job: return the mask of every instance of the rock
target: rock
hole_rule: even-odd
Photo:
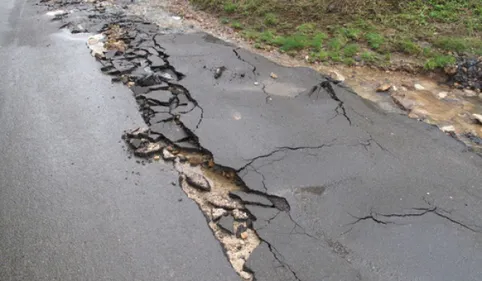
[[[329,77],[335,81],[337,82],[341,82],[345,81],[345,77],[336,71],[332,71],[329,73]]]
[[[440,128],[443,132],[448,133],[455,132],[455,127],[452,125],[446,125],[448,126],[444,126]]]
[[[236,237],[238,238],[247,239],[248,237],[248,235],[247,230],[248,230],[246,226],[242,224],[241,224],[237,227],[236,232]]]
[[[195,173],[191,173],[193,174],[186,175],[186,182],[191,186],[197,189],[204,191],[210,191],[211,189],[211,187],[209,181],[202,175]]]
[[[226,69],[226,67],[222,66],[218,68],[215,71],[214,78],[217,79],[221,77],[223,73]]]
[[[416,102],[410,99],[405,97],[405,95],[393,94],[391,95],[392,99],[397,106],[403,110],[408,111],[412,109],[415,106]]]
[[[129,144],[133,149],[137,149],[141,147],[142,143],[143,142],[139,139],[135,138],[129,140]]]
[[[227,215],[228,212],[224,209],[220,208],[213,208],[211,211],[211,216],[214,221],[216,221],[222,217],[226,215]]]
[[[414,87],[416,90],[423,90],[426,88],[424,87],[420,84],[415,84]]]
[[[279,77],[274,73],[272,72],[270,75],[270,76],[272,79],[276,79]]]
[[[234,234],[234,218],[230,215],[226,216],[221,217],[217,223],[217,225],[226,231],[231,234]]]
[[[161,151],[163,147],[161,144],[157,143],[148,143],[148,144],[137,149],[136,149],[134,153],[138,156],[148,156],[150,155]]]
[[[418,120],[422,119],[420,116],[413,112],[410,112],[408,115],[409,118],[414,119],[418,119]]]
[[[248,233],[247,232],[243,232],[240,234],[240,238],[243,238],[241,239],[246,240],[248,237]]]
[[[468,89],[464,89],[463,91],[465,96],[469,97],[473,97],[477,96],[477,93],[475,91]]]
[[[383,84],[379,86],[376,90],[378,92],[385,92],[389,91],[392,87],[392,85],[388,84]]]
[[[257,86],[259,85],[259,82],[254,82],[254,85]]]
[[[207,199],[208,202],[212,205],[216,207],[225,209],[230,210],[239,209],[243,207],[238,203],[232,200],[221,195],[215,194],[210,194]]]
[[[456,74],[457,72],[458,67],[456,66],[447,66],[445,67],[444,68],[444,72],[448,75],[452,76]]]
[[[112,63],[115,68],[121,73],[127,73],[135,69],[136,67],[134,64],[127,60],[123,59],[118,59],[120,60],[113,60]]]
[[[264,196],[257,194],[253,193],[249,193],[241,191],[234,191],[229,193],[231,197],[240,198],[243,203],[246,204],[254,204],[258,205],[271,206],[273,205],[271,201],[269,200]]]
[[[473,120],[477,122],[477,123],[482,125],[482,115],[480,114],[472,114],[472,116],[471,116]]]
[[[154,73],[153,73],[140,78],[140,79],[137,80],[137,84],[140,86],[145,87],[147,87],[159,84],[163,84],[164,82],[164,81],[158,74]]]
[[[482,145],[482,138],[480,138],[480,137],[476,135],[471,132],[467,133],[463,135],[472,142],[478,145]]]
[[[448,93],[449,92],[439,92],[437,96],[438,96],[439,99],[443,99],[447,97]]]
[[[237,220],[247,220],[249,217],[247,213],[238,209],[234,209],[232,213],[234,218]]]
[[[166,65],[165,61],[161,58],[159,57],[154,55],[151,55],[147,57],[148,60],[151,64],[151,68],[159,68]]]

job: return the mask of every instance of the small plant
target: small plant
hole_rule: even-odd
[[[344,28],[343,31],[344,35],[348,38],[354,40],[358,40],[360,38],[362,31],[360,29],[356,28]]]
[[[368,62],[372,62],[376,61],[377,58],[375,53],[368,51],[362,52],[360,56],[363,61]]]
[[[320,61],[326,61],[329,57],[330,54],[327,52],[322,50],[320,51],[316,54],[316,58]]]
[[[436,47],[446,50],[456,51],[457,52],[463,52],[467,51],[470,47],[469,42],[466,40],[462,38],[452,37],[442,37],[438,38],[433,42]]]
[[[227,18],[223,17],[224,18],[221,18],[220,22],[223,24],[227,24],[231,21]]]
[[[324,33],[319,32],[321,33],[316,33],[311,42],[311,47],[315,49],[316,50],[320,50],[323,44],[324,40],[328,38],[328,36]]]
[[[350,57],[346,58],[344,58],[343,61],[343,63],[349,66],[355,65],[355,63],[356,63],[354,59]]]
[[[238,21],[234,21],[231,23],[231,27],[237,30],[239,30],[243,29],[243,25]]]
[[[270,31],[266,31],[262,32],[259,36],[259,39],[264,42],[271,43],[275,37],[275,35]]]
[[[357,54],[359,50],[359,48],[358,44],[349,44],[344,47],[343,52],[344,56],[348,58],[348,57],[351,58]]]
[[[300,25],[295,29],[299,32],[303,34],[312,34],[316,29],[316,25],[313,23],[305,23]]]
[[[256,40],[260,37],[260,33],[252,30],[244,30],[242,33],[243,36],[247,39],[252,40]]]
[[[265,24],[270,26],[275,25],[278,23],[278,19],[275,14],[271,13],[266,13],[264,17],[264,22]]]
[[[224,3],[224,4],[223,8],[225,12],[230,13],[234,13],[237,9],[238,8],[237,4],[233,3],[228,1],[229,2]]]
[[[308,44],[308,39],[305,35],[301,34],[294,34],[294,35],[286,37],[285,37],[280,50],[284,51],[299,50],[304,48],[309,45]]]
[[[328,53],[329,58],[334,62],[342,62],[343,60],[339,52],[335,51],[332,51]]]
[[[368,44],[370,47],[371,48],[375,50],[379,49],[381,46],[385,41],[384,37],[378,33],[370,32],[365,35],[365,39],[366,39]]]
[[[408,54],[413,55],[417,55],[422,53],[423,51],[421,47],[417,44],[412,41],[407,39],[400,42],[399,43],[399,47],[402,52]]]
[[[446,66],[450,65],[455,64],[456,61],[455,57],[448,55],[437,55],[432,58],[428,59],[423,67],[427,70],[433,70],[439,68],[443,68]]]
[[[335,37],[330,40],[329,40],[328,44],[328,48],[332,51],[337,51],[341,50],[341,49],[345,44],[346,43],[344,39],[340,37]]]

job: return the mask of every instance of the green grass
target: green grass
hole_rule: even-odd
[[[432,58],[428,59],[423,67],[427,70],[433,70],[439,68],[444,68],[444,67],[455,63],[456,62],[456,58],[452,56],[448,55],[437,55]]]
[[[377,57],[375,53],[374,52],[366,51],[362,53],[361,53],[360,57],[364,62],[368,62],[371,63],[376,61],[377,59]]]
[[[421,66],[431,70],[452,63],[452,54],[482,55],[482,0],[342,0],[338,1],[318,0],[298,0],[294,1],[276,0],[189,0],[195,5],[220,17],[220,22],[237,30],[259,48],[270,45],[295,56],[310,54],[312,61],[325,61],[352,65],[354,57],[358,55],[362,62],[383,66],[388,64],[393,53],[409,56]],[[329,4],[335,5],[331,12],[326,12]]]
[[[404,53],[406,54],[413,55],[418,55],[422,53],[423,53],[423,49],[416,43],[411,40],[407,39],[399,42],[399,50]]]
[[[234,21],[231,23],[231,27],[238,30],[244,29],[243,28],[242,22],[241,24],[239,21]]]
[[[264,17],[264,23],[269,26],[271,26],[276,25],[279,21],[276,15],[272,13],[267,13]]]
[[[343,50],[343,53],[345,57],[349,57],[351,58],[357,54],[359,50],[359,45],[357,44],[348,44],[350,45],[346,45]]]
[[[373,32],[370,32],[365,35],[365,38],[367,42],[369,47],[375,50],[379,49],[384,42],[385,42],[385,39],[381,34]]]
[[[234,3],[227,1],[229,2],[224,3],[223,7],[225,12],[229,13],[233,13],[237,10],[238,6]]]

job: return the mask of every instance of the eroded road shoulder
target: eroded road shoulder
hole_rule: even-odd
[[[99,33],[87,42],[93,55],[102,65],[100,69],[113,80],[130,87],[146,124],[145,128],[127,128],[124,138],[136,156],[151,160],[171,162],[179,175],[179,184],[185,193],[198,204],[236,272],[245,280],[456,280],[478,280],[482,261],[482,219],[481,158],[465,150],[464,146],[433,128],[399,116],[387,115],[338,84],[307,68],[285,68],[205,34],[171,34],[140,18],[127,15],[114,6],[96,2],[81,11],[54,16],[73,31]],[[70,9],[68,3],[51,4],[52,9]]]

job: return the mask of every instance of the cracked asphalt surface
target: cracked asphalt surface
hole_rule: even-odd
[[[2,22],[3,30],[1,56],[8,63],[3,74],[1,109],[4,131],[2,139],[2,194],[1,199],[2,255],[7,260],[0,273],[7,280],[23,280],[22,273],[35,280],[51,280],[53,275],[62,280],[163,280],[173,272],[185,274],[166,278],[177,280],[237,280],[214,237],[219,240],[233,266],[244,279],[317,281],[322,280],[434,280],[480,280],[482,264],[482,159],[456,140],[423,123],[384,112],[344,87],[307,68],[286,68],[203,33],[184,34],[159,29],[143,19],[126,16],[116,8],[65,2],[52,3],[49,8],[79,9],[52,23],[33,15],[32,3],[12,2],[9,22]],[[242,269],[253,276],[242,276],[225,239],[229,234],[218,233],[214,223],[222,224],[212,213],[216,208],[233,216],[227,224],[239,223],[244,230],[231,235],[238,237],[248,228],[260,241],[248,257],[243,256]],[[107,52],[98,65],[85,48],[86,40],[55,29],[62,25],[71,29],[80,23],[91,32],[108,32],[119,29],[127,50]],[[174,163],[174,169],[163,163],[138,165],[123,152],[118,136],[127,129],[126,141],[137,156],[147,161],[157,154]],[[200,207],[205,216],[187,199],[180,204],[181,190],[169,184],[179,176],[181,187]],[[123,175],[130,170],[140,171],[137,181],[123,181]],[[221,197],[228,194],[233,201],[214,201],[208,196],[215,193]],[[194,174],[182,167],[184,162],[200,169]],[[225,179],[224,184],[218,184],[209,173]],[[250,214],[247,219],[239,217],[238,212]],[[209,233],[206,218],[215,235]],[[91,220],[96,229],[84,224]],[[139,126],[147,129],[130,131]],[[143,223],[133,230],[140,219]],[[80,271],[67,271],[79,267]]]
[[[185,196],[179,188],[170,184],[178,179],[169,165],[158,166],[137,164],[124,149],[120,138],[124,129],[144,124],[129,90],[123,86],[111,83],[110,78],[103,75],[85,47],[86,36],[72,36],[68,32],[59,30],[60,23],[51,23],[49,18],[38,12],[34,1],[13,0],[2,3],[0,11],[0,61],[2,61],[0,91],[0,154],[0,281],[27,280],[201,280],[239,280],[212,234],[197,206]]]

